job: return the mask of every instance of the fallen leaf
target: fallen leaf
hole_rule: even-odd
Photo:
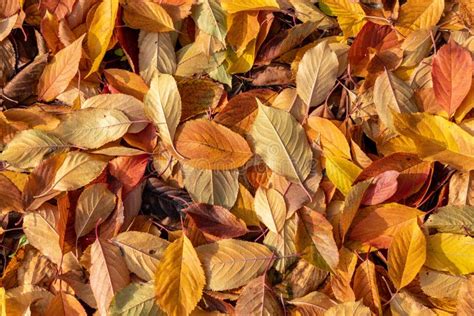
[[[252,153],[248,144],[244,138],[222,125],[216,123],[205,119],[199,119],[184,123],[178,130],[175,143],[176,149],[179,153],[185,157],[183,162],[195,168],[217,170],[226,170],[238,168],[247,162],[251,158]]]
[[[388,273],[391,280],[398,290],[409,284],[416,276],[425,262],[426,258],[426,239],[418,224],[416,219],[412,219],[410,223],[404,226],[398,230],[393,239],[388,250]]]
[[[272,252],[266,247],[260,244],[233,239],[226,239],[206,245],[203,245],[196,248],[197,253],[202,264],[206,275],[206,288],[216,291],[221,291],[240,287],[264,272],[268,265],[272,263],[274,258]]]
[[[453,39],[439,50],[433,59],[432,69],[433,87],[437,102],[445,109],[449,116],[453,115],[462,103],[462,102],[469,92],[471,87],[473,68],[472,58],[469,51],[456,44]]]
[[[252,128],[251,134],[254,144],[256,153],[261,156],[267,165],[277,173],[286,177],[293,182],[298,182],[302,183],[309,173],[311,168],[312,152],[305,136],[303,128],[290,114],[285,111],[265,106],[261,102],[257,100],[258,106],[258,113]]]
[[[163,255],[162,260],[158,266],[155,275],[155,293],[158,304],[168,315],[189,315],[194,309],[201,298],[203,289],[206,282],[204,272],[195,249],[188,238],[184,235],[168,246]]]

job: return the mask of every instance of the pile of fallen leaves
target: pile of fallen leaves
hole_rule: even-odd
[[[474,1],[468,0],[0,0],[0,268],[0,316],[21,315],[427,315],[474,315],[474,154]]]

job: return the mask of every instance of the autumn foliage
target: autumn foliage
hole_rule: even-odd
[[[468,0],[0,0],[0,267],[0,316],[35,315],[361,315],[474,315],[474,1]]]

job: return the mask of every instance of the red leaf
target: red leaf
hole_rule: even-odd
[[[374,205],[382,203],[387,200],[394,195],[397,191],[398,185],[397,178],[400,174],[398,171],[390,170],[382,173],[375,177],[373,183],[369,187],[365,193],[361,204],[368,205]]]

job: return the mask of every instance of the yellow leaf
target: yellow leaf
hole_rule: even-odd
[[[392,241],[388,250],[388,274],[397,289],[401,289],[410,283],[416,276],[425,262],[426,256],[426,240],[424,235],[417,223],[417,219],[413,219],[410,223],[399,229]]]
[[[150,88],[144,99],[146,115],[150,118],[156,127],[160,135],[160,137],[167,146],[174,147],[173,145],[176,129],[180,121],[181,113],[181,99],[175,79],[171,75],[165,74],[155,75],[150,84]]]
[[[304,131],[302,127],[291,114],[283,110],[273,108],[263,105],[257,98],[258,108],[258,113],[251,130],[251,134],[255,147],[255,151],[274,172],[285,177],[292,182],[298,182],[302,183],[310,173],[313,155]]]
[[[80,302],[72,295],[64,292],[60,292],[52,299],[47,307],[45,314],[51,315],[64,316],[72,315],[79,316],[86,316],[87,314]]]
[[[453,274],[467,274],[474,273],[474,262],[472,259],[472,255],[474,252],[474,238],[468,236],[446,233],[440,233],[428,237],[427,242],[427,256],[425,265],[433,269],[443,271],[448,271]]]
[[[408,0],[400,9],[399,17],[396,23],[396,28],[405,36],[406,36],[413,31],[421,29],[427,29],[436,25],[440,18],[444,10],[444,0]]]
[[[336,81],[338,74],[338,70],[339,64],[337,56],[329,47],[327,40],[306,51],[298,66],[298,70],[296,74],[296,87],[298,94],[305,103],[309,106],[317,106],[324,102],[328,94],[332,89]]]
[[[38,98],[47,102],[54,100],[58,95],[65,91],[71,81],[77,73],[82,53],[82,44],[85,34],[84,34],[68,46],[58,52],[53,59],[45,68],[39,80],[38,87]]]
[[[204,119],[200,119],[187,122],[181,126],[177,133],[175,142],[177,151],[184,157],[183,163],[188,164],[195,168],[218,170],[226,170],[238,168],[247,162],[252,155],[249,145],[243,137],[220,124]]]
[[[239,183],[239,189],[236,202],[230,211],[235,215],[241,219],[249,226],[259,226],[259,220],[256,214],[254,207],[254,199],[251,193],[247,189],[246,187]]]
[[[170,244],[164,253],[162,260],[156,269],[155,278],[155,288],[156,298],[159,305],[169,316],[185,316],[191,313],[201,298],[203,289],[206,282],[204,272],[195,249],[189,239],[183,233],[182,237]]]
[[[218,291],[222,291],[236,288],[246,284],[251,280],[263,273],[273,260],[273,254],[268,248],[261,244],[234,239],[225,239],[217,242],[200,246],[196,248],[199,258],[203,265],[207,281],[206,285],[207,289]]]
[[[98,70],[101,62],[107,50],[114,28],[119,5],[119,0],[103,0],[97,7],[94,13],[87,35],[87,44],[89,56],[92,61],[92,66],[87,76],[87,77]]]
[[[129,1],[124,4],[123,20],[130,28],[141,29],[150,32],[168,32],[174,30],[173,20],[164,8],[157,3],[150,1],[143,1],[136,0],[132,1]]]
[[[5,289],[6,288],[2,287],[0,289],[0,316],[7,316],[6,311],[6,302]]]
[[[326,154],[326,169],[327,175],[329,179],[344,195],[348,194],[354,181],[360,173],[363,170],[350,161],[346,159],[337,157],[331,154]]]
[[[426,113],[419,113],[401,114],[393,113],[395,131],[402,135],[395,138],[384,144],[385,148],[383,151],[397,151],[408,152],[416,154],[421,158],[428,161],[438,161],[442,163],[451,165],[460,170],[470,170],[474,169],[474,137],[469,133],[456,124],[449,121],[442,117],[433,115]]]
[[[230,13],[234,13],[242,11],[255,10],[279,10],[280,8],[278,2],[275,0],[221,0],[221,4],[224,10]]]
[[[307,133],[311,140],[316,141],[320,141],[323,148],[323,151],[328,152],[334,156],[351,160],[351,150],[348,142],[345,135],[342,132],[334,123],[327,119],[321,117],[311,116],[307,119],[307,124],[310,129]]]
[[[227,52],[226,62],[228,63],[227,70],[228,74],[243,73],[249,71],[253,66],[255,60],[256,54],[255,50],[256,46],[256,40],[251,40],[248,44],[244,50],[241,53],[232,51],[230,48]]]
[[[331,15],[337,16],[340,27],[342,30],[345,37],[355,37],[362,28],[365,23],[365,13],[360,4],[354,1],[350,0],[325,0],[320,2],[321,4],[329,8]]]
[[[274,189],[267,189],[260,187],[256,190],[255,198],[254,203],[255,203],[254,207],[257,215],[261,222],[267,226],[269,230],[276,234],[280,233],[283,228],[285,222],[287,210],[285,200],[281,193]]]
[[[122,111],[113,109],[92,108],[88,108],[71,112],[63,116],[61,122],[54,131],[56,136],[69,143],[82,147],[93,149],[98,148],[108,143],[116,140],[122,137],[128,130],[132,123],[126,115]]]

